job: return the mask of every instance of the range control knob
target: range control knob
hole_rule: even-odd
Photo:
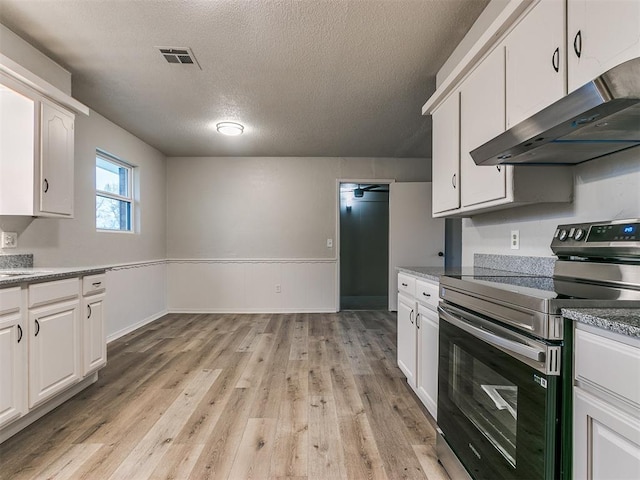
[[[585,236],[585,230],[580,228],[579,228],[575,231],[574,236],[574,240],[578,241],[583,240],[583,239]]]
[[[558,240],[563,242],[567,240],[568,236],[568,231],[564,229],[561,229],[558,236]]]

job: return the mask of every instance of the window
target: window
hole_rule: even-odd
[[[101,151],[96,151],[96,229],[101,230],[132,232],[132,217],[133,196],[132,187],[133,167]]]

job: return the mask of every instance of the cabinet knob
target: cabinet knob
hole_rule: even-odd
[[[444,255],[445,254],[441,251],[439,251],[438,254],[439,257],[443,257]]]
[[[46,193],[47,193],[49,188],[49,184],[47,179],[44,179],[43,184],[43,192]]]
[[[576,34],[574,38],[573,47],[574,45],[574,51],[577,57],[579,58],[581,57],[582,43],[581,30],[579,30]]]

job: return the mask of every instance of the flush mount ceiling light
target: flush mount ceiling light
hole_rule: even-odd
[[[238,123],[232,122],[221,122],[216,125],[217,131],[222,134],[230,136],[237,136],[242,134],[244,130],[244,126]]]

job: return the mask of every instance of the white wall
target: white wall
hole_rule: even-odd
[[[326,248],[326,240],[337,238],[338,179],[395,179],[399,181],[424,181],[430,178],[428,162],[423,159],[315,158],[257,158],[238,157],[234,158],[168,158],[168,219],[167,247],[169,260],[169,309],[183,311],[193,307],[203,311],[334,311],[336,307],[337,263],[335,248]]]
[[[640,217],[640,147],[574,166],[574,201],[570,204],[544,204],[505,210],[476,216],[463,220],[463,265],[472,265],[474,253],[538,256],[553,256],[549,246],[553,235],[558,224],[587,221],[597,221]],[[511,230],[520,230],[520,250],[510,250],[509,237]]]

